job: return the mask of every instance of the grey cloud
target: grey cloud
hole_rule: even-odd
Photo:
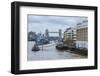
[[[51,24],[52,27],[52,25],[55,26],[52,24],[65,25],[70,26],[74,26],[78,23],[85,19],[87,19],[87,17],[75,17],[71,16],[73,17],[69,16],[71,17],[67,16],[63,17],[65,16],[39,16],[33,15],[29,15],[28,18],[28,23],[36,23],[45,24],[49,24],[47,23]]]

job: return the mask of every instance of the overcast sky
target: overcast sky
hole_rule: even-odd
[[[34,15],[28,15],[28,32],[31,31],[38,33],[40,32],[44,33],[46,28],[47,29],[50,31],[58,31],[60,28],[63,32],[67,29],[65,28],[71,27],[75,27],[77,23],[82,22],[82,21],[87,19],[87,17],[83,17],[71,16],[45,16],[39,15],[41,16],[36,15],[38,16]]]

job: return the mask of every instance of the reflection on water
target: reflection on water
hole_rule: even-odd
[[[60,51],[55,48],[55,44],[52,44],[54,45],[47,47],[49,46],[43,46],[43,51],[42,49],[42,45],[38,47],[40,47],[40,50],[38,51],[32,51],[32,47],[34,46],[34,42],[33,41],[29,41],[28,44],[28,51],[27,60],[46,60],[59,59],[73,59],[86,58],[86,57],[76,54],[69,52],[69,50]]]

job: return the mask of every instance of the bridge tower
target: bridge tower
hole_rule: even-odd
[[[49,37],[49,32],[47,28],[45,31],[45,33],[47,37],[48,39]]]
[[[62,31],[63,30],[59,29],[59,37],[61,40],[62,36]]]

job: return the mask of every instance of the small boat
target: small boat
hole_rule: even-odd
[[[35,44],[32,49],[32,51],[39,51],[40,49],[37,44]]]

